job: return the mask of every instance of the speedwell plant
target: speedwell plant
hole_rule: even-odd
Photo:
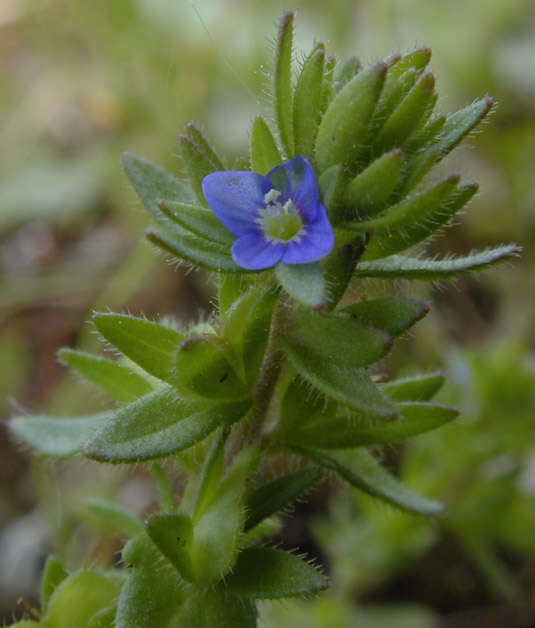
[[[462,209],[477,191],[477,185],[453,173],[437,181],[425,176],[491,111],[493,101],[487,96],[448,116],[436,112],[435,78],[427,69],[431,52],[425,47],[363,67],[355,57],[337,62],[318,42],[294,76],[292,65],[293,14],[287,11],[280,21],[273,75],[273,125],[260,116],[254,120],[250,136],[250,171],[230,171],[195,124],[189,124],[178,140],[190,186],[146,159],[127,152],[123,157],[124,170],[155,223],[146,232],[150,241],[185,264],[215,273],[218,281],[217,311],[211,320],[185,329],[167,318],[158,322],[123,314],[99,313],[93,319],[98,332],[123,355],[114,361],[66,348],[59,353],[61,361],[106,391],[116,403],[110,411],[78,418],[16,417],[9,424],[14,437],[40,454],[58,457],[79,454],[103,463],[130,464],[166,459],[165,466],[150,462],[162,497],[160,509],[144,521],[110,503],[103,512],[129,539],[123,549],[119,567],[68,571],[57,557],[50,557],[44,569],[40,616],[19,622],[18,627],[137,628],[256,627],[257,601],[315,594],[328,586],[327,577],[298,555],[271,546],[268,539],[277,527],[277,515],[329,474],[406,511],[427,516],[439,516],[442,504],[411,492],[381,465],[377,448],[436,428],[456,418],[456,409],[430,401],[444,381],[437,373],[386,382],[375,365],[387,355],[394,340],[428,313],[426,302],[397,296],[367,299],[365,278],[441,280],[484,267],[516,254],[516,246],[502,246],[458,258],[432,259],[411,252]],[[177,494],[164,472],[178,466],[186,479]]]

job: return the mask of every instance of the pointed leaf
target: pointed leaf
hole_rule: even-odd
[[[435,260],[412,258],[399,255],[393,255],[383,259],[359,262],[356,267],[355,272],[357,276],[382,278],[386,279],[395,278],[430,280],[436,280],[452,278],[465,273],[480,270],[493,264],[505,261],[519,254],[521,250],[519,246],[514,245],[503,245],[495,248],[473,253],[465,257],[449,258],[441,260]]]
[[[282,158],[270,128],[261,116],[257,116],[252,124],[250,143],[251,167],[252,171],[265,176],[271,169],[282,162]]]
[[[47,557],[41,580],[40,595],[41,611],[45,614],[47,609],[51,596],[60,583],[64,581],[67,578],[68,574],[63,562],[56,556],[52,554]]]
[[[289,159],[294,156],[293,109],[292,84],[292,46],[294,22],[294,13],[290,11],[285,11],[281,18],[276,44],[273,94],[275,110],[275,115],[278,125],[281,142]]]
[[[189,122],[186,126],[185,133],[203,154],[211,163],[215,170],[225,170],[224,164],[202,132],[195,124],[194,122]]]
[[[315,568],[298,557],[288,552],[266,547],[244,549],[239,555],[233,573],[225,580],[226,588],[240,596],[256,599],[273,599],[302,596],[315,594],[327,588],[327,579]]]
[[[184,336],[170,327],[144,319],[122,314],[104,313],[94,314],[93,320],[99,332],[112,344],[126,356],[142,367],[145,371],[159,379],[170,382],[175,379],[175,364],[176,354]]]
[[[161,552],[177,570],[181,577],[188,581],[192,581],[193,579],[191,562],[188,550],[192,538],[193,528],[191,518],[184,514],[168,514],[160,515],[156,514],[149,518],[146,526],[148,535]]]
[[[444,507],[439,502],[427,499],[413,492],[400,483],[381,466],[374,457],[363,448],[345,452],[331,452],[327,454],[317,451],[294,447],[295,451],[303,455],[333,471],[350,484],[374,497],[381,499],[407,512],[429,516],[439,515]]]
[[[445,377],[439,373],[426,374],[398,379],[383,384],[382,389],[393,401],[428,401],[438,392],[445,382]]]
[[[189,180],[192,188],[198,201],[203,205],[207,205],[202,188],[202,181],[204,177],[212,172],[216,171],[218,167],[214,165],[209,157],[205,155],[201,148],[186,135],[182,134],[178,136],[178,145]],[[158,198],[167,200],[164,194]],[[182,200],[180,199],[168,199],[171,200]]]
[[[449,153],[454,148],[458,145],[465,136],[490,112],[494,103],[493,99],[487,96],[448,116],[440,134],[438,138],[437,146],[442,157]]]
[[[316,143],[316,158],[320,172],[337,163],[352,164],[358,162],[365,149],[369,123],[381,91],[386,73],[386,65],[380,62],[360,72],[336,95],[326,111],[319,128]]]
[[[333,88],[336,94],[363,68],[360,62],[356,57],[352,56],[347,58],[338,65],[334,75]]]
[[[318,310],[324,306],[326,298],[326,288],[322,270],[319,263],[303,264],[299,264],[291,265],[279,263],[275,268],[275,272],[277,279],[288,294],[297,301]]]
[[[151,391],[152,387],[148,381],[130,368],[107,359],[81,351],[64,348],[58,352],[58,356],[62,363],[69,366],[77,371],[87,380],[99,386],[115,399],[122,402],[130,402]]]
[[[221,223],[214,214],[212,210],[196,205],[191,205],[183,203],[168,201],[159,201],[158,205],[164,214],[183,228],[202,238],[207,239],[227,247],[231,245],[235,238]]]
[[[300,495],[320,480],[322,473],[319,467],[308,467],[280,477],[260,486],[249,495],[246,501],[247,516],[244,527],[245,533],[270,516],[293,503]]]
[[[248,409],[248,403],[236,403],[209,405],[199,402],[188,402],[181,398],[172,387],[166,386],[115,412],[112,417],[84,446],[84,453],[91,458],[114,463],[131,462],[161,457],[189,447],[203,439],[220,425],[228,425],[240,419]]]
[[[172,234],[150,229],[146,230],[146,237],[155,245],[186,263],[196,265],[207,270],[219,272],[244,272],[241,268],[235,264],[230,253],[230,247],[199,237],[188,231],[182,230],[176,225]]]
[[[329,286],[329,290],[326,310],[332,310],[342,298],[345,293],[354,272],[355,267],[365,249],[366,238],[365,234],[356,235],[356,233],[334,228],[335,242],[333,251],[323,262],[323,267],[326,284]]]
[[[313,159],[314,145],[320,121],[320,112],[325,56],[324,45],[320,43],[314,49],[304,63],[296,85],[294,100],[294,125],[295,154],[305,155],[309,160]]]
[[[390,297],[385,297],[376,299],[362,300],[340,311],[350,314],[362,324],[372,326],[383,330],[393,337],[397,337],[425,316],[429,312],[429,307],[425,302],[413,299]]]
[[[420,47],[404,55],[395,62],[392,66],[391,72],[394,77],[399,77],[410,68],[413,68],[421,73],[429,63],[432,53],[430,48],[426,47]]]
[[[138,195],[147,209],[154,215],[159,216],[159,210],[157,206],[157,200],[164,199],[188,203],[193,203],[195,198],[192,192],[177,179],[152,162],[129,152],[124,152],[121,157],[123,167]]]
[[[43,416],[15,417],[9,421],[9,430],[13,437],[19,442],[29,447],[38,454],[56,457],[67,457],[79,452],[83,443],[92,436],[113,416],[113,412],[104,412],[98,414],[82,416],[73,418],[54,418]]]
[[[377,213],[386,207],[387,202],[399,180],[403,163],[403,153],[399,148],[381,156],[373,162],[350,182],[345,190],[344,201],[353,211],[353,219],[357,220],[362,217]],[[352,219],[347,215],[345,219]]]

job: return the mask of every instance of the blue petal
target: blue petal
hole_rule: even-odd
[[[290,160],[282,163],[268,172],[262,184],[262,190],[264,194],[272,187],[281,192],[280,202],[284,204],[288,199],[292,200],[298,209],[302,218],[305,222],[316,219],[318,212],[319,197],[315,173],[307,159],[300,155]]]
[[[260,227],[255,221],[259,209],[264,206],[262,188],[263,177],[255,173],[244,171],[217,171],[206,176],[201,183],[204,195],[208,204],[221,223],[233,234],[239,236],[260,231]]]
[[[292,241],[287,244],[282,259],[282,263],[295,264],[310,263],[321,259],[330,253],[334,245],[334,235],[324,207],[318,203],[319,214],[316,220],[304,226],[304,233],[299,240]]]
[[[250,270],[259,270],[271,267],[279,262],[283,254],[285,245],[281,243],[269,243],[262,235],[254,234],[249,234],[239,237],[233,244],[231,250],[232,256],[236,264],[241,267]]]

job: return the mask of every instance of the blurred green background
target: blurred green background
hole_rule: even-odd
[[[433,49],[432,69],[438,78],[439,108],[446,114],[488,92],[500,103],[481,133],[470,138],[440,167],[479,181],[481,190],[464,217],[431,243],[431,254],[460,253],[512,240],[524,246],[524,256],[512,265],[445,285],[389,285],[388,290],[416,293],[432,302],[432,313],[397,348],[385,368],[394,376],[425,369],[447,369],[451,380],[441,398],[463,409],[457,423],[384,452],[385,462],[414,487],[447,503],[447,514],[439,523],[411,517],[326,483],[287,520],[283,542],[315,555],[332,577],[332,590],[318,600],[265,607],[266,627],[343,627],[535,626],[535,418],[534,293],[535,187],[533,183],[535,144],[535,6],[532,0],[356,0],[273,2],[234,0],[2,0],[0,7],[0,369],[0,413],[4,419],[14,412],[78,413],[101,409],[107,401],[56,364],[55,351],[64,344],[100,350],[88,319],[92,310],[108,308],[153,316],[171,313],[186,321],[209,315],[214,285],[202,273],[186,274],[149,247],[142,238],[147,219],[119,167],[121,150],[133,150],[181,175],[181,163],[175,155],[175,135],[194,118],[232,164],[246,166],[249,125],[255,113],[266,113],[272,45],[277,21],[284,7],[297,10],[296,48],[304,53],[319,39],[337,56],[355,54],[364,62],[425,44]],[[151,484],[141,467],[132,473],[79,461],[56,463],[34,460],[11,443],[0,425],[0,618],[12,619],[18,595],[33,602],[44,557],[50,549],[62,553],[74,567],[110,557],[121,545],[86,516],[84,505],[87,496],[112,496],[142,514],[152,506]]]

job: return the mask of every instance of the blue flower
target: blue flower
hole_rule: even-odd
[[[264,176],[250,171],[219,171],[209,174],[203,179],[202,188],[208,204],[222,224],[237,237],[232,246],[231,252],[236,265],[249,270],[259,270],[271,267],[280,262],[287,264],[303,264],[317,261],[329,254],[334,244],[333,232],[324,207],[320,202],[315,174],[309,162],[301,155],[276,166]]]

